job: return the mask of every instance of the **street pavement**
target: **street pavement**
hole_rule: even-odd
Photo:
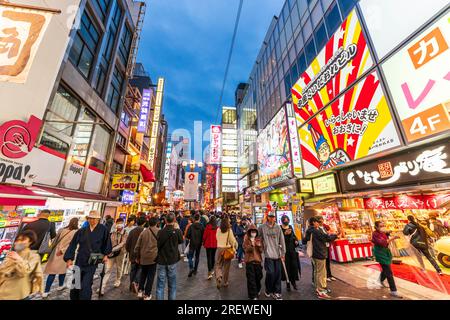
[[[230,272],[229,287],[218,290],[214,279],[207,281],[207,270],[205,250],[203,248],[200,260],[199,269],[197,275],[190,278],[187,277],[189,270],[188,263],[181,260],[178,265],[177,282],[177,300],[248,300],[246,283],[245,268],[239,269],[237,260],[233,260]],[[389,289],[377,289],[357,288],[349,284],[338,279],[337,281],[329,282],[329,287],[332,291],[330,295],[335,300],[390,300]],[[311,267],[310,262],[308,258],[301,258],[302,272],[302,277],[297,283],[298,291],[287,292],[285,281],[282,285],[283,300],[317,300],[312,284]],[[109,282],[106,287],[105,294],[100,300],[137,300],[137,296],[129,291],[129,275],[124,275],[122,279],[122,285],[118,288],[114,288],[113,284],[115,277],[113,273],[110,278]],[[55,279],[50,296],[46,299],[53,300],[69,300],[69,290],[56,291],[57,281]],[[93,292],[93,300],[99,300],[98,295],[94,293],[99,286],[100,278],[94,279]],[[271,300],[262,293],[259,300]],[[156,277],[152,292],[154,300],[155,299]],[[262,283],[264,291],[264,278]]]

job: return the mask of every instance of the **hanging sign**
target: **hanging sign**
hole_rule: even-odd
[[[139,175],[121,174],[116,174],[112,176],[114,177],[113,178],[111,190],[127,190],[136,191],[139,183]]]
[[[330,174],[318,178],[312,179],[312,181],[314,189],[314,194],[317,195],[323,195],[328,194],[337,193],[337,189],[336,182],[334,174]]]
[[[184,200],[187,201],[197,201],[198,199],[198,173],[191,172],[187,173],[186,172],[186,177],[184,187]]]
[[[210,132],[211,137],[210,154],[210,164],[221,164],[221,126],[219,125],[211,125]]]

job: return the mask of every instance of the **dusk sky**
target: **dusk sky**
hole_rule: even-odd
[[[142,62],[155,84],[161,75],[166,81],[163,111],[169,123],[169,132],[182,127],[192,132],[196,120],[203,121],[203,131],[207,130],[211,123],[215,121],[223,79],[235,21],[239,0],[153,0],[148,2],[147,11],[139,49],[138,62]],[[278,15],[285,0],[245,0],[223,101],[223,105],[234,105],[234,92],[238,82],[246,82],[273,16]]]

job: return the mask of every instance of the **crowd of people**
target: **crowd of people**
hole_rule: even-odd
[[[91,300],[94,279],[100,277],[100,285],[96,293],[102,297],[112,275],[114,288],[120,287],[125,273],[129,273],[130,289],[139,299],[151,300],[154,293],[157,300],[163,300],[167,282],[168,300],[175,300],[177,289],[177,265],[184,258],[189,268],[188,278],[197,277],[203,247],[206,253],[207,276],[205,280],[210,281],[214,278],[218,291],[229,286],[231,261],[236,259],[239,270],[245,268],[248,298],[256,301],[262,295],[262,281],[264,277],[264,296],[282,301],[282,283],[286,282],[286,291],[298,290],[297,283],[302,275],[300,259],[303,250],[311,260],[312,270],[312,284],[319,299],[331,299],[329,284],[337,279],[332,275],[330,259],[330,245],[339,235],[332,232],[321,216],[312,217],[302,239],[298,239],[288,216],[282,216],[280,226],[276,220],[275,212],[269,211],[263,224],[256,226],[250,217],[244,215],[190,210],[181,212],[143,213],[113,220],[109,215],[103,219],[98,211],[91,211],[82,225],[77,218],[71,219],[67,226],[56,232],[55,225],[48,220],[50,212],[42,209],[37,220],[21,228],[13,246],[14,250],[8,253],[5,262],[0,265],[0,299],[30,299],[37,295],[47,299],[54,281],[58,277],[58,291],[70,287],[70,300]],[[397,290],[391,268],[392,256],[388,244],[397,238],[390,236],[382,222],[376,221],[372,240],[374,257],[381,267],[379,282],[380,287],[389,287],[393,297],[402,298]],[[411,243],[417,250],[417,254],[425,256],[432,264],[438,273],[443,274],[438,265],[428,250],[425,230],[411,215],[403,234],[411,236]],[[96,273],[100,264],[101,268],[100,276]],[[66,279],[66,274],[71,275],[70,279]]]

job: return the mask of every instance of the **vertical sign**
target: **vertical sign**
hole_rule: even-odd
[[[219,125],[211,125],[210,133],[211,137],[210,152],[210,164],[220,164],[221,162],[221,126]]]
[[[164,178],[163,185],[164,187],[168,187],[169,186],[170,172],[171,161],[172,149],[172,142],[168,142],[166,155],[166,159],[164,173]]]
[[[147,129],[147,126],[149,118],[149,114],[151,98],[152,93],[151,89],[144,89],[143,91],[143,95],[141,105],[139,120],[137,128],[137,132],[141,133],[145,133]]]
[[[149,154],[148,160],[150,168],[154,169],[154,165],[156,153],[157,138],[160,118],[161,113],[162,103],[164,88],[164,78],[159,78],[158,81],[156,96],[156,101],[154,111],[153,121],[150,141]]]
[[[297,129],[295,116],[294,115],[293,109],[291,104],[286,105],[288,117],[288,126],[290,141],[290,147],[292,154],[292,163],[295,176],[301,178],[302,176],[302,169],[301,162],[300,147]]]
[[[190,172],[185,174],[187,175],[186,176],[184,188],[184,197],[185,201],[197,201],[198,193],[198,173]]]

